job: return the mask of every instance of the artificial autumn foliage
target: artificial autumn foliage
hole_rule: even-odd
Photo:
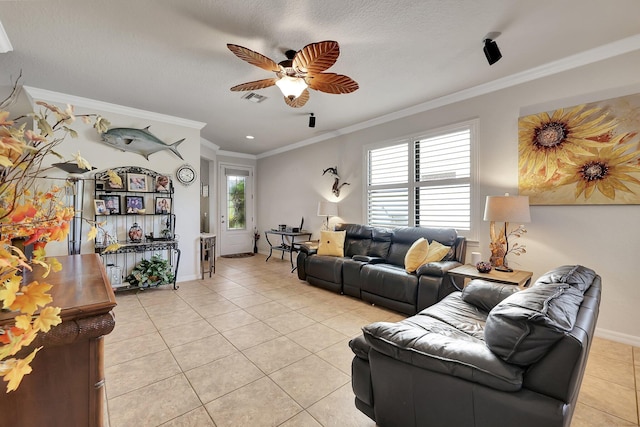
[[[0,111],[0,308],[17,312],[13,324],[0,329],[0,375],[7,384],[6,393],[17,389],[23,377],[31,372],[30,364],[41,347],[34,349],[26,356],[21,358],[15,357],[19,351],[32,343],[38,333],[47,332],[54,326],[61,323],[60,308],[48,305],[53,302],[49,292],[53,286],[45,282],[34,281],[23,284],[23,273],[36,267],[44,269],[41,275],[45,281],[48,274],[61,270],[61,264],[54,258],[46,258],[45,246],[48,242],[66,240],[69,230],[69,221],[74,217],[74,210],[64,204],[65,186],[71,184],[53,185],[42,178],[42,174],[47,168],[44,159],[52,155],[60,157],[54,150],[67,136],[76,137],[76,132],[68,127],[76,118],[70,105],[64,110],[43,102],[37,102],[41,110],[23,117],[23,123],[19,125],[17,120],[11,120],[9,111]],[[92,115],[78,116],[100,132],[106,131],[109,123],[100,116]],[[29,260],[15,242],[20,242],[22,247],[33,245],[33,255]],[[80,167],[91,169],[90,165],[78,153],[74,160]],[[27,123],[33,123],[35,130],[27,129]],[[93,224],[93,229],[100,224]]]

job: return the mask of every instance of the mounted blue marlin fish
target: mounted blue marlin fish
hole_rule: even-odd
[[[149,126],[143,129],[125,128],[113,128],[101,134],[102,141],[107,144],[123,151],[127,151],[139,154],[149,160],[149,155],[164,150],[169,150],[179,157],[180,159],[184,160],[178,151],[177,146],[184,141],[184,138],[170,145],[166,144],[148,131]]]

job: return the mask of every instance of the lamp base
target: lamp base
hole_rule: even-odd
[[[498,266],[494,267],[494,270],[504,272],[513,272],[514,270],[506,266],[502,265],[500,266]]]

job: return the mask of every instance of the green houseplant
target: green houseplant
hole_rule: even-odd
[[[162,284],[172,283],[174,280],[174,275],[172,271],[172,267],[167,260],[162,258],[158,255],[154,255],[149,259],[144,259],[134,267],[131,273],[127,276],[126,280],[133,286],[137,286],[142,288],[156,286]]]

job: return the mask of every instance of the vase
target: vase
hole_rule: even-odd
[[[128,234],[130,241],[134,243],[138,243],[142,241],[143,231],[141,227],[136,223],[134,223],[129,230]]]

